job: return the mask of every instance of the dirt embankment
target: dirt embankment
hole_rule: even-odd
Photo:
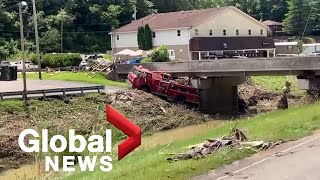
[[[249,112],[252,113],[260,113],[272,111],[277,109],[277,107],[278,103],[281,98],[282,94],[280,93],[276,93],[264,90],[264,89],[255,85],[250,83],[245,83],[247,84],[240,85],[239,88],[239,95],[242,100],[244,100],[246,104],[249,108]],[[309,103],[309,101],[307,97],[298,96],[294,96],[289,94],[288,99],[289,107],[297,106]]]
[[[23,111],[22,102],[18,101],[8,101],[0,102],[0,173],[8,169],[17,168],[24,164],[30,163],[34,158],[27,154],[22,152],[18,145],[18,135],[25,129],[30,128],[38,130],[44,129],[48,129],[50,134],[66,134],[69,129],[75,129],[80,134],[91,134],[89,133],[102,134],[107,127],[113,129],[113,140],[116,141],[125,138],[121,132],[117,130],[106,121],[105,105],[110,104],[142,128],[144,135],[156,133],[157,132],[204,122],[212,120],[209,116],[187,108],[183,106],[177,106],[152,95],[139,91],[120,91],[113,94],[90,95],[83,97],[74,97],[69,100],[65,101],[57,99],[48,99],[44,101],[32,100],[30,102],[29,111],[30,113],[28,117]]]
[[[30,120],[24,117],[25,116],[13,115],[5,115],[0,117],[0,172],[1,172],[8,169],[13,169],[18,168],[23,164],[27,164],[31,162],[32,162],[32,157],[21,151],[18,144],[18,137],[21,131],[30,126]]]
[[[175,105],[150,94],[139,91],[120,91],[113,94],[90,95],[83,97],[75,97],[66,101],[62,101],[58,99],[50,99],[43,101],[34,100],[30,101],[30,114],[28,117],[23,111],[22,102],[18,101],[8,102],[4,103],[0,101],[0,172],[12,168],[17,168],[22,165],[31,162],[33,158],[29,155],[22,152],[18,145],[18,136],[25,128],[40,129],[48,129],[53,134],[62,134],[66,133],[68,129],[76,129],[80,134],[102,133],[105,128],[113,128],[106,120],[105,105],[110,104],[142,128],[144,135],[151,134],[161,131],[172,129],[185,126],[203,123],[214,119],[209,116],[192,109],[182,106]],[[249,105],[256,106],[269,106],[273,107],[279,96],[277,94],[266,92],[253,86],[248,86],[243,88],[239,87],[241,96]],[[113,140],[120,140],[124,138],[123,134],[115,129],[113,136]]]

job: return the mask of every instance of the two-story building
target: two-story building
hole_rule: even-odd
[[[237,55],[251,57],[267,57],[275,54],[275,47],[273,39],[267,37],[268,27],[258,21],[235,7],[225,7],[197,10],[155,14],[150,15],[115,30],[111,33],[113,53],[119,52],[124,49],[138,50],[137,35],[138,28],[147,24],[150,26],[153,32],[153,44],[155,48],[166,44],[169,48],[169,54],[171,59],[191,60],[197,60],[217,56],[221,54]]]
[[[283,27],[282,23],[270,20],[265,20],[267,21],[263,21],[262,24],[266,25],[269,29],[269,31],[270,35],[274,37],[279,35],[283,34]]]

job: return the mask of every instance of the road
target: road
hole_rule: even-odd
[[[74,94],[81,94],[81,90],[80,89],[81,87],[85,88],[89,88],[91,87],[95,89],[89,90],[84,90],[84,93],[87,93],[98,92],[98,89],[94,87],[101,85],[95,84],[91,84],[79,82],[65,81],[45,80],[39,81],[41,80],[28,80],[27,83],[27,91],[44,90],[46,90],[46,96],[52,96],[63,95],[62,89],[74,88],[78,90],[74,90],[71,92],[67,92],[65,93],[69,95]],[[23,89],[23,83],[21,79],[16,80],[18,81],[0,81],[0,96],[2,92],[3,93],[22,91]],[[107,93],[113,93],[119,90],[122,90],[122,88],[105,86],[105,89],[101,89],[101,91],[103,91]],[[22,98],[22,95],[15,95],[17,94],[9,96],[5,96],[4,99]],[[30,93],[27,97],[43,97],[43,93],[38,93],[34,94]],[[60,89],[60,91],[58,92],[48,92],[53,89]]]
[[[270,150],[256,154],[252,157],[236,162],[230,165],[201,176],[193,178],[195,180],[240,180],[244,179],[249,180],[320,180],[320,132],[314,135],[294,142],[290,142]]]

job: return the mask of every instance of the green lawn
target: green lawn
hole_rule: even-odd
[[[166,159],[169,155],[160,155],[159,150],[166,146],[162,146],[152,149],[141,149],[137,150],[127,157],[119,162],[113,156],[113,170],[109,173],[102,172],[97,168],[95,172],[78,172],[62,178],[71,180],[80,179],[129,179],[127,178],[140,180],[143,179],[185,179],[202,174],[208,171],[244,158],[253,154],[253,150],[244,150],[225,149],[203,159],[195,160],[180,161],[175,163],[169,163]],[[281,139],[286,140],[295,140],[311,134],[316,130],[320,128],[320,103],[313,105],[281,111],[277,111],[252,118],[239,121],[238,128],[242,130],[248,136],[249,140],[257,140],[276,141]],[[184,152],[187,146],[203,142],[207,138],[216,138],[226,135],[235,124],[232,122],[209,132],[205,132],[201,135],[181,141],[173,141],[166,152]]]
[[[286,80],[292,81],[291,94],[296,95],[302,95],[305,91],[299,89],[298,86],[298,79],[294,76],[287,76],[289,77],[283,76],[255,76],[257,77],[252,77],[253,83],[267,90],[278,93],[282,93],[282,90],[285,85]]]
[[[91,78],[85,75],[85,73],[81,72],[77,73],[67,72],[60,72],[60,73],[52,75],[49,74],[51,73],[42,73],[43,79],[46,80],[55,80],[72,81],[83,82],[97,84],[109,86],[124,87],[129,87],[126,83],[113,81],[105,79],[106,78],[102,75],[98,75],[93,78]],[[38,74],[36,73],[27,73],[27,78],[30,79],[38,79]],[[22,76],[20,73],[17,77],[22,78]]]

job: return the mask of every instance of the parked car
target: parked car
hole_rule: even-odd
[[[103,59],[103,54],[97,54],[99,55],[95,54],[93,55],[89,55],[85,56],[85,60],[87,61],[92,60]]]
[[[277,54],[276,57],[296,57],[300,55],[297,54]]]
[[[141,63],[141,62],[143,58],[134,58],[136,59],[132,59],[126,62],[126,64],[137,64]]]
[[[232,58],[243,59],[247,59],[249,58],[245,56],[235,55],[236,56],[232,56]]]
[[[88,62],[84,60],[82,61],[81,62],[79,66],[81,67],[84,67],[88,65]]]
[[[315,51],[310,54],[310,55],[315,56],[320,56],[320,51]]]
[[[25,61],[25,65],[28,66],[28,65],[31,66],[29,65],[33,66],[34,64],[30,61]],[[14,64],[18,65],[20,64],[21,66],[23,63],[23,61],[19,61]]]

